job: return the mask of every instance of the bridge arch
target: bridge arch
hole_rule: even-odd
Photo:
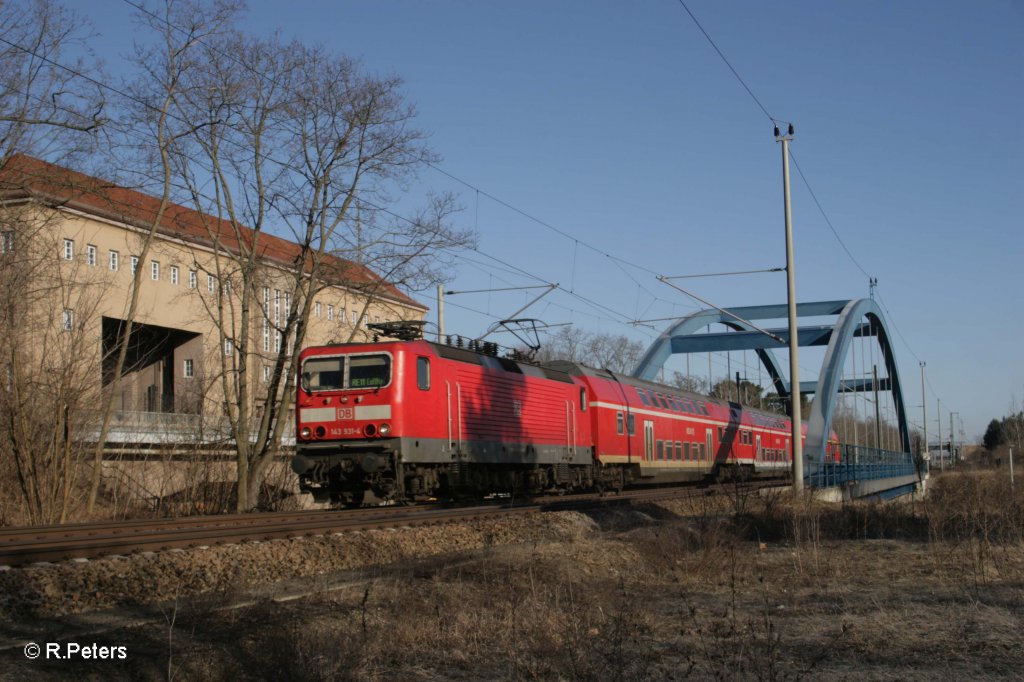
[[[801,394],[814,394],[807,421],[808,429],[804,449],[805,457],[812,462],[823,463],[839,391],[875,391],[875,380],[843,381],[843,369],[854,338],[869,336],[876,338],[887,375],[878,381],[878,389],[891,391],[896,413],[900,444],[904,452],[910,453],[911,447],[905,406],[897,364],[884,318],[876,302],[870,299],[848,300],[813,302],[797,304],[797,318],[835,316],[834,324],[800,327],[797,332],[799,346],[828,346],[816,381],[802,382],[798,389]],[[671,324],[650,346],[634,370],[633,376],[652,381],[673,354],[741,350],[755,350],[760,361],[769,374],[779,397],[790,397],[791,388],[772,349],[788,347],[789,329],[768,329],[775,338],[755,329],[748,321],[785,318],[788,312],[785,304],[731,308],[725,312],[715,309],[700,310]],[[710,324],[722,324],[732,330],[724,333],[696,334]]]

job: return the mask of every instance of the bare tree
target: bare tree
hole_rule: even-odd
[[[140,262],[145,262],[171,201],[173,173],[172,154],[176,153],[180,139],[192,132],[187,122],[176,116],[172,108],[188,76],[201,66],[195,56],[198,46],[233,18],[237,9],[234,5],[218,2],[208,7],[191,3],[175,7],[167,3],[164,18],[143,14],[143,21],[161,28],[159,48],[136,47],[136,62],[143,71],[131,87],[133,93],[125,104],[128,127],[132,130],[150,130],[154,146],[145,150],[138,159],[140,166],[153,168],[160,185],[160,202],[148,227],[142,234],[137,252]],[[143,270],[138,267],[133,275],[130,293],[123,319],[124,323],[114,348],[116,354],[94,453],[94,466],[87,510],[94,510],[101,481],[101,466],[103,450],[117,398],[138,310]],[[180,29],[170,23],[171,17],[182,22]]]
[[[83,286],[77,269],[58,266],[52,233],[53,214],[41,210],[30,186],[39,181],[59,185],[60,180],[27,172],[20,153],[68,159],[90,148],[103,127],[105,100],[97,83],[102,70],[89,51],[90,25],[83,17],[48,0],[25,2],[0,2],[0,224],[3,234],[0,275],[0,374],[4,379],[0,391],[0,496],[4,503],[17,500],[25,519],[35,522],[63,521],[70,512],[80,452],[72,436],[81,426],[82,411],[93,403],[84,362],[90,350],[82,331],[93,323],[95,287]],[[5,483],[15,479],[18,495],[10,495]]]
[[[577,362],[590,366],[623,373],[632,371],[643,354],[644,349],[641,343],[622,335],[587,331],[574,326],[568,326],[559,328],[545,340],[535,358],[539,362],[562,360]]]
[[[8,240],[0,258],[0,335],[3,340],[0,362],[0,462],[0,498],[9,511],[20,510],[16,519],[33,523],[64,522],[79,500],[74,497],[79,464],[90,436],[88,419],[98,394],[92,371],[99,359],[90,340],[98,327],[97,304],[108,291],[107,283],[79,259],[66,261],[58,257],[62,246],[53,225],[60,218],[53,212],[33,203],[5,204],[0,212]],[[12,522],[13,515],[0,521]]]
[[[88,44],[93,37],[89,22],[77,13],[69,10],[50,0],[32,0],[27,2],[0,2],[0,168],[17,152],[50,157],[67,157],[88,148],[104,121],[105,98],[97,80],[101,76],[98,62],[89,55]],[[84,55],[71,60],[67,57],[73,50]]]
[[[674,371],[672,376],[671,385],[679,388],[685,391],[706,395],[709,393],[710,389],[708,385],[707,380],[701,377],[692,375],[686,375],[678,371]]]
[[[357,62],[301,43],[285,43],[276,37],[261,39],[234,32],[202,40],[202,68],[191,72],[172,98],[175,119],[188,122],[189,134],[180,140],[172,155],[176,176],[202,218],[215,258],[196,253],[195,267],[217,279],[217,294],[206,299],[206,309],[220,334],[222,403],[234,441],[238,474],[238,510],[247,510],[256,505],[258,487],[280,445],[294,393],[295,363],[306,336],[315,295],[330,287],[351,292],[363,305],[395,295],[389,277],[412,283],[414,273],[428,273],[443,251],[468,243],[472,235],[450,229],[446,221],[454,207],[450,198],[435,199],[426,211],[399,226],[380,219],[388,188],[405,179],[431,157],[420,132],[410,126],[416,111],[402,99],[399,79],[368,76]],[[260,369],[271,367],[267,382],[257,380]],[[285,245],[273,231],[291,238]]]

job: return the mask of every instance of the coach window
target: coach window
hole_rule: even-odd
[[[624,418],[623,413],[620,411],[616,413],[617,433],[618,435],[622,435],[624,431]]]
[[[682,443],[679,441],[675,441],[675,459],[680,462],[683,458],[683,454]]]
[[[430,386],[430,362],[428,357],[417,357],[417,385],[420,390],[429,390]]]
[[[664,449],[664,441],[660,440],[657,440],[656,459],[659,460],[665,460]]]
[[[635,425],[635,415],[629,414],[627,417],[627,423],[628,435],[632,436],[636,434]]]
[[[650,406],[650,402],[644,390],[640,388],[636,389],[642,403],[646,406]]]
[[[690,461],[691,457],[691,442],[684,442],[684,453],[683,457],[684,461]]]
[[[579,403],[581,412],[585,412],[587,409],[587,402],[586,389],[581,387],[579,391]]]

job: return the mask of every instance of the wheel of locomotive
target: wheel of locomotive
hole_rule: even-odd
[[[365,495],[365,491],[359,491],[349,494],[351,495],[345,495],[342,501],[343,506],[347,509],[352,509],[361,508],[363,505]]]

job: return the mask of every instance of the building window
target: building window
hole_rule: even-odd
[[[269,383],[271,374],[271,367],[268,365],[263,365],[263,383]]]
[[[207,280],[208,284],[208,292],[212,294],[215,290],[215,280],[214,275],[208,274]]]
[[[351,313],[351,327],[357,327],[358,325],[359,316],[358,311],[353,310]]]
[[[281,349],[281,341],[282,337],[280,329],[281,315],[281,291],[276,289],[274,291],[274,324],[275,328],[274,349],[274,353],[279,353]]]
[[[314,310],[315,308],[315,313],[314,313],[317,318],[321,317],[322,306],[321,302],[317,301],[318,302],[315,302]]]
[[[4,231],[0,236],[0,253],[6,253],[14,251],[14,231]]]
[[[97,246],[89,244],[91,245],[87,245],[87,265],[95,267],[97,263]]]
[[[330,320],[329,321],[334,319],[334,307],[332,304],[328,304],[327,309],[327,320]]]
[[[178,286],[178,265],[171,265],[171,282],[174,286]]]
[[[131,273],[134,277],[137,271],[139,261],[139,257],[133,256],[131,258]]]
[[[270,352],[270,341],[269,328],[270,324],[269,317],[270,293],[269,287],[263,287],[263,307],[262,311],[263,315],[263,352]]]
[[[183,368],[183,374],[184,378],[190,379],[194,377],[194,360],[190,358],[188,359],[184,359]]]
[[[160,278],[160,263],[154,259],[151,263],[151,279],[157,282]]]
[[[189,270],[189,289],[197,289],[197,280],[198,282],[197,272],[193,270]]]
[[[62,316],[62,330],[68,332],[73,331],[74,327],[74,311],[71,309],[64,309]]]
[[[115,272],[119,270],[119,252],[115,250],[111,250],[109,253],[109,266],[110,270]]]
[[[225,356],[230,356],[234,354],[233,339],[225,339],[224,344],[224,352]]]
[[[68,261],[73,260],[74,256],[74,241],[70,239],[63,239],[63,259]]]

